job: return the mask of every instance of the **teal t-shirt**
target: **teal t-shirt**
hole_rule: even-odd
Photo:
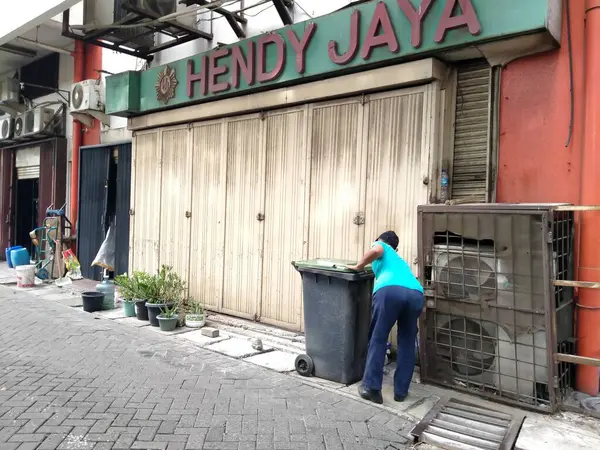
[[[374,292],[382,288],[389,286],[399,286],[418,291],[423,293],[423,288],[417,279],[413,274],[409,266],[398,254],[392,247],[385,243],[381,242],[375,242],[371,246],[380,245],[384,250],[383,255],[372,263],[372,268],[375,275]]]

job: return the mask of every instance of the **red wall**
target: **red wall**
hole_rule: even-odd
[[[580,161],[583,126],[583,81],[584,1],[572,0],[571,5],[571,22],[574,71],[575,115],[573,138],[569,147],[565,147],[568,135],[570,112],[569,58],[565,10],[563,10],[563,29],[561,46],[559,50],[521,59],[510,63],[503,69],[501,81],[500,131],[497,197],[497,202],[562,202],[579,203]]]

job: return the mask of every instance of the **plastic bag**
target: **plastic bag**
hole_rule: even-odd
[[[78,280],[83,278],[81,274],[81,269],[80,264],[77,258],[71,249],[69,249],[62,252],[63,259],[66,267],[68,271],[67,273],[67,277],[73,280]]]
[[[99,250],[94,260],[91,265],[101,267],[109,271],[114,271],[115,258],[116,238],[113,225],[111,225],[108,230],[106,237]]]

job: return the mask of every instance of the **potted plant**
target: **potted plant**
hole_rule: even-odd
[[[177,305],[171,307],[165,305],[162,311],[157,317],[161,331],[168,332],[174,331],[177,327],[179,316],[176,314],[177,310]]]
[[[186,313],[188,312],[189,308],[190,298],[186,297],[188,296],[183,296],[179,304],[178,311],[179,320],[178,323],[178,327],[185,327],[186,325]]]
[[[203,306],[199,303],[190,299],[187,315],[186,313],[185,318],[185,323],[187,327],[192,328],[202,328],[205,324],[205,312]]]
[[[145,321],[149,320],[148,310],[146,306],[146,302],[151,290],[152,282],[152,277],[145,272],[135,271],[131,279],[131,284],[133,300],[135,305],[135,314],[138,320]]]
[[[173,271],[172,267],[163,265],[158,273],[151,278],[150,287],[148,291],[146,306],[148,309],[148,315],[151,326],[159,326],[158,316],[161,312],[179,305],[185,292],[186,287],[184,281],[180,278],[178,274]]]
[[[135,305],[135,293],[133,287],[133,280],[129,277],[127,273],[115,276],[115,283],[118,287],[118,290],[123,302],[123,310],[126,317],[132,317],[136,316]]]

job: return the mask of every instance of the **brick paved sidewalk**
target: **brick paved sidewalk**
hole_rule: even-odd
[[[149,330],[137,329],[92,316],[56,303],[36,299],[28,294],[0,286],[0,450],[103,449],[290,449],[294,450],[373,449],[390,450],[408,448],[405,436],[413,425],[386,411],[306,384],[294,378],[211,352]]]

